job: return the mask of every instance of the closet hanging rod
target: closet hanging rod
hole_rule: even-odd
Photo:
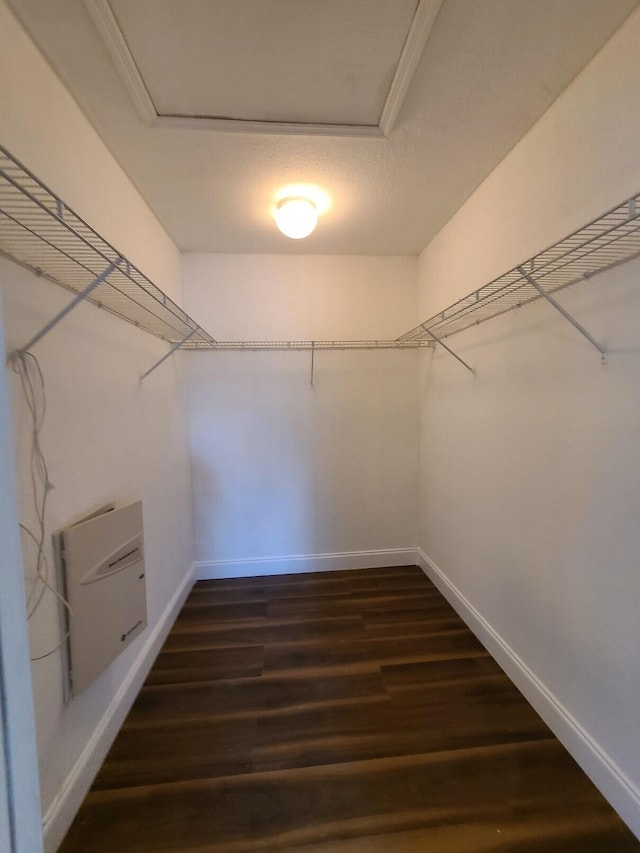
[[[335,350],[412,349],[433,347],[433,342],[428,340],[378,340],[306,341],[218,341],[207,343],[191,339],[180,348],[186,350],[211,351],[304,351]]]
[[[440,338],[444,338],[560,290],[640,256],[640,192],[636,194],[576,231],[515,267],[432,317],[400,337],[400,341],[430,339],[428,329]]]

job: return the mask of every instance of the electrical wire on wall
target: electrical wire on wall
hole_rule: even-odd
[[[14,363],[19,376],[22,390],[30,414],[31,428],[30,455],[29,463],[32,497],[36,523],[35,531],[25,524],[20,524],[21,531],[27,535],[36,549],[34,568],[35,577],[27,598],[27,619],[31,619],[40,607],[48,590],[65,606],[71,618],[71,609],[67,601],[50,581],[48,561],[45,548],[46,540],[46,512],[49,493],[53,489],[40,439],[46,413],[46,391],[44,378],[38,359],[29,351],[20,351],[14,355]],[[59,644],[45,653],[32,657],[31,661],[38,661],[49,657],[62,648],[69,636],[68,631]]]

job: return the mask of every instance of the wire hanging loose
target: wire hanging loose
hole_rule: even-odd
[[[31,421],[30,457],[29,461],[32,498],[37,526],[35,532],[24,523],[20,523],[20,528],[37,547],[34,567],[35,577],[27,598],[27,620],[32,618],[40,606],[48,589],[64,606],[71,616],[71,606],[50,581],[49,574],[49,566],[45,550],[46,534],[46,516],[48,496],[53,488],[40,438],[46,414],[47,401],[44,377],[38,359],[30,351],[20,351],[15,354],[14,360]],[[52,655],[64,645],[68,637],[68,632],[56,647],[43,654],[32,657],[32,661],[42,660]]]

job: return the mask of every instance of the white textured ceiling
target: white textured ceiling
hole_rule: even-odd
[[[106,47],[81,0],[14,0],[10,3],[107,144],[178,245],[185,250],[221,252],[388,254],[417,254],[578,73],[639,2],[627,0],[445,0],[389,138],[270,134],[155,126],[143,122]],[[192,54],[185,41],[183,9],[200,5],[193,0],[156,0],[170,17],[160,29],[154,16],[131,22],[144,7],[157,8],[155,0],[113,0],[113,10],[131,39],[130,48],[159,107],[188,114],[193,108],[218,111],[217,93],[220,85],[233,97],[253,79],[261,97],[244,107],[260,105],[264,116],[275,116],[305,104],[305,86],[276,96],[267,95],[264,49],[275,37],[265,17],[242,15],[242,88],[232,67],[208,87],[212,59],[202,55],[202,40],[195,34]],[[356,116],[352,94],[343,84],[325,89],[322,120],[331,120],[331,110],[341,111],[338,121],[369,120],[386,97],[399,33],[405,31],[412,4],[394,0],[371,0],[371,4],[391,17],[390,32],[364,27],[380,43],[381,57],[363,40],[362,54],[348,59],[353,68],[370,68],[380,87]],[[290,241],[276,231],[270,212],[280,187],[301,182],[321,186],[331,201],[314,234],[304,241]],[[294,30],[299,33],[306,13],[311,25],[324,7],[335,7],[335,0],[268,0],[276,5],[298,9]],[[228,28],[215,36],[220,43],[237,44],[229,8],[244,6],[244,1],[207,0],[208,11],[225,9],[218,20]],[[190,65],[176,85],[169,86],[164,41],[171,40],[171,15],[178,23],[172,61]],[[314,39],[314,61],[327,57],[328,72],[339,77],[345,69],[335,69],[335,39]],[[323,100],[314,74],[308,90],[310,100]],[[340,0],[345,11],[363,8],[359,0]],[[355,25],[346,38],[357,45],[361,28]],[[279,18],[278,34],[287,36],[286,16]],[[360,72],[353,92],[367,89]],[[254,54],[245,45],[258,45]]]

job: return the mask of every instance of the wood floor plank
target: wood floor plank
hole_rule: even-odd
[[[214,588],[200,589],[194,589],[186,601],[184,606],[196,606],[206,604],[247,602],[254,600],[260,601],[299,597],[315,597],[327,595],[342,595],[350,591],[346,580],[340,580],[315,585],[307,584],[288,584],[274,587],[266,585],[256,586],[248,590],[235,588],[224,590],[218,590]]]
[[[384,612],[388,614],[400,611],[412,611],[424,614],[426,612],[448,615],[453,611],[441,596],[436,596],[429,589],[424,593],[409,592],[397,594],[391,590],[385,595],[364,595],[350,594],[346,596],[336,595],[328,595],[320,597],[294,597],[267,601],[267,615],[275,618],[293,615],[309,615],[317,617],[333,615],[351,615]]]
[[[88,808],[72,829],[62,850],[100,853],[117,849],[138,853],[201,850],[232,851],[281,850],[291,845],[352,838],[359,835],[481,822],[500,826],[501,821],[519,821],[535,839],[536,807],[553,819],[561,814],[565,825],[579,824],[585,811],[598,814],[609,810],[604,801],[555,740],[540,741],[449,752],[262,773],[191,782],[92,792],[88,798]],[[618,851],[637,850],[635,842],[622,832],[617,839]],[[112,827],[107,841],[101,827]],[[567,803],[566,790],[571,787],[572,799]]]
[[[347,595],[374,597],[379,596],[385,597],[389,595],[389,577],[378,579],[368,576],[364,578],[353,578],[349,577],[319,581],[294,582],[278,585],[263,584],[247,587],[233,587],[220,589],[211,586],[203,587],[196,585],[185,602],[186,607],[208,604],[243,603],[268,600],[272,601],[290,598],[321,598],[325,596],[343,596]],[[412,574],[396,578],[393,589],[394,594],[412,594],[417,591],[422,596],[430,594],[436,596],[441,596],[434,586],[425,585],[423,576]]]
[[[362,664],[367,665],[372,662],[379,664],[442,659],[487,655],[486,650],[467,628],[415,637],[367,638],[350,641],[289,643],[266,646],[264,662],[265,673],[285,672],[326,669]]]
[[[162,651],[178,651],[201,648],[225,648],[229,646],[248,645],[264,645],[272,643],[301,642],[315,640],[363,638],[368,635],[361,616],[343,616],[325,619],[290,618],[282,620],[270,619],[259,619],[241,622],[225,622],[221,624],[212,623],[207,620],[192,623],[187,631],[183,626],[176,626],[167,639]]]
[[[318,589],[341,580],[377,580],[386,579],[393,583],[406,578],[418,578],[423,584],[432,585],[420,568],[414,565],[404,566],[306,573],[297,573],[216,580],[198,581],[194,589],[244,589],[249,590],[266,584],[273,590],[287,586],[305,586]]]
[[[295,706],[312,706],[359,701],[363,698],[377,697],[382,701],[389,701],[378,667],[372,665],[356,673],[342,674],[319,677],[315,674],[271,675],[254,678],[212,682],[153,686],[143,687],[126,721],[124,726],[142,726],[167,721],[184,721],[246,717],[278,713],[284,708]]]
[[[252,621],[267,615],[267,605],[266,601],[252,601],[245,603],[231,603],[198,607],[183,607],[175,623],[180,626],[206,621],[215,624],[225,621]]]
[[[177,651],[163,650],[158,656],[154,665],[146,680],[145,685],[154,685],[210,681],[235,678],[257,677],[263,673],[264,653],[264,646],[249,646]]]
[[[363,629],[367,637],[374,639],[409,637],[417,637],[461,629],[466,627],[460,618],[456,616],[442,617],[436,618],[427,618],[411,621],[377,622],[370,620],[362,619]]]
[[[392,702],[369,708],[363,703],[342,709],[339,715],[325,709],[289,710],[258,721],[255,736],[254,771],[355,761],[399,755],[468,748],[478,746],[552,738],[548,728],[508,680],[504,677],[499,682],[495,679],[476,684],[442,685],[439,690],[434,688],[428,698],[423,694],[400,703]]]
[[[388,594],[390,590],[397,592],[417,591],[422,594],[431,593],[438,595],[440,594],[436,587],[426,578],[422,572],[410,573],[393,578],[391,584],[389,576],[379,575],[369,575],[365,577],[361,577],[359,572],[355,571],[345,580],[350,592],[360,594],[377,591]]]
[[[538,821],[534,830],[531,825],[515,819],[503,819],[498,822],[481,818],[464,824],[361,836],[352,839],[298,846],[286,846],[287,853],[371,853],[598,853],[633,850],[628,834],[620,827],[615,817],[607,813],[589,814],[578,820],[568,821],[565,815]]]
[[[390,605],[386,607],[373,607],[362,614],[365,627],[380,625],[399,625],[404,622],[412,622],[444,619],[446,618],[461,619],[454,610],[443,597],[424,597],[410,605],[406,601],[399,607]],[[460,619],[460,624],[465,624]]]
[[[483,647],[417,566],[200,582],[189,597],[59,852],[66,853],[237,853],[304,850],[350,853],[622,853],[640,850],[636,840]]]
[[[185,726],[183,722],[148,726],[142,729],[126,725],[118,736],[93,785],[93,790],[130,787],[221,776],[227,776],[248,772],[252,769],[256,724],[254,719],[220,721],[210,720]]]
[[[387,664],[381,666],[382,677],[386,688],[391,691],[412,688],[438,689],[441,684],[461,682],[473,683],[488,678],[506,679],[504,672],[490,656],[475,656],[440,660],[427,660],[402,664]]]

